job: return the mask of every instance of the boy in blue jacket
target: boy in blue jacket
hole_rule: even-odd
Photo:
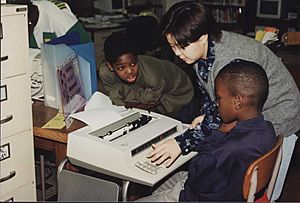
[[[239,201],[243,201],[242,192],[242,187],[244,175],[249,165],[255,160],[266,153],[272,148],[276,141],[276,134],[273,126],[271,122],[264,120],[262,113],[262,108],[267,98],[269,86],[267,76],[265,72],[260,65],[252,62],[241,60],[235,60],[220,70],[215,81],[215,90],[216,94],[218,111],[223,122],[228,123],[235,123],[225,133],[218,130],[213,130],[211,135],[199,142],[192,150],[199,153],[190,161],[188,172],[184,171],[179,172],[174,175],[154,191],[152,195],[138,200],[139,201]],[[154,150],[149,154],[149,158],[154,162],[160,159],[160,153],[155,150],[158,145],[153,145]],[[189,133],[196,129],[189,129],[184,133]],[[166,161],[166,165],[170,164]]]

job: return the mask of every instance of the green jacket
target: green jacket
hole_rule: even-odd
[[[181,68],[167,60],[161,60],[150,56],[138,55],[139,74],[135,83],[133,84],[126,84],[121,82],[120,79],[103,64],[99,68],[100,83],[99,90],[110,97],[110,98],[115,105],[125,105],[126,102],[130,102],[148,104],[153,104],[159,102],[162,104],[157,109],[159,113],[171,116],[176,116],[180,109],[191,101],[194,95],[194,89],[191,81],[189,77]]]

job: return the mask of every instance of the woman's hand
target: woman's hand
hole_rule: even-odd
[[[195,118],[192,122],[190,126],[190,129],[195,128],[197,124],[200,124],[203,120],[205,116],[204,114],[202,115],[201,115]]]
[[[155,144],[152,145],[153,150],[147,155],[147,159],[148,158],[153,162],[158,165],[162,164],[163,163],[168,167],[174,162],[181,153],[181,149],[177,143],[175,139],[169,139],[161,143]]]

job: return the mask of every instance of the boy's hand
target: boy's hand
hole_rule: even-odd
[[[205,116],[204,114],[202,115],[201,115],[195,118],[192,122],[190,126],[190,129],[195,128],[197,124],[201,123],[203,120]]]
[[[155,144],[152,145],[153,149],[147,156],[147,158],[148,158],[157,165],[159,165],[165,162],[164,164],[168,167],[174,162],[181,153],[181,150],[175,139],[169,139],[161,143]]]

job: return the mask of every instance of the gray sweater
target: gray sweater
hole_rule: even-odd
[[[288,136],[296,132],[300,129],[300,93],[292,76],[282,62],[280,58],[275,55],[272,51],[263,44],[251,38],[241,35],[229,32],[223,31],[221,41],[215,44],[215,61],[209,75],[207,83],[201,81],[208,91],[210,95],[211,99],[215,100],[214,87],[214,81],[219,71],[228,63],[234,59],[242,59],[255,62],[261,65],[266,72],[269,80],[269,95],[263,109],[263,114],[266,120],[272,121],[277,134],[283,134],[284,136]]]

